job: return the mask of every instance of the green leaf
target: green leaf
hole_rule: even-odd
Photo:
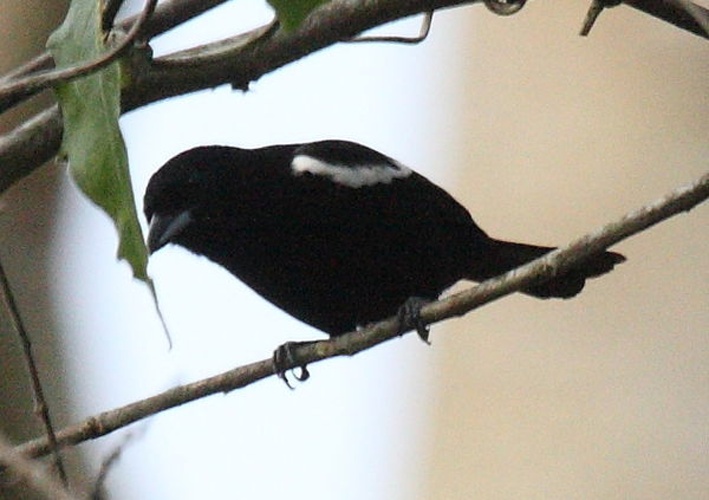
[[[64,127],[61,152],[68,160],[70,172],[75,182],[85,195],[103,210],[113,220],[119,236],[118,258],[126,260],[132,268],[133,276],[147,284],[160,314],[154,286],[147,273],[148,252],[145,245],[135,206],[125,145],[118,123],[120,112],[120,64],[116,62],[99,71],[56,86],[55,92],[61,107]],[[47,44],[58,68],[84,64],[96,59],[107,50],[101,28],[100,0],[72,0],[68,13],[63,23],[50,37]]]
[[[278,20],[286,31],[290,31],[298,28],[304,19],[317,7],[327,2],[329,0],[268,0],[268,3],[275,9]]]

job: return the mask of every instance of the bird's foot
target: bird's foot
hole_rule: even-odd
[[[299,382],[305,382],[310,376],[309,372],[306,365],[296,366],[293,354],[293,349],[299,346],[308,345],[315,342],[310,341],[306,342],[287,342],[277,348],[274,352],[272,360],[274,371],[278,376],[290,389],[294,389],[287,377],[288,370],[290,371],[295,379]]]
[[[421,309],[432,300],[421,297],[410,297],[399,309],[397,315],[399,323],[399,333],[402,334],[409,330],[415,330],[421,340],[430,345],[429,336],[429,326],[421,319]]]

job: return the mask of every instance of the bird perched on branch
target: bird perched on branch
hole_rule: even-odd
[[[333,337],[396,314],[413,297],[432,301],[459,280],[484,281],[546,254],[554,248],[494,240],[475,224],[467,210],[442,189],[395,160],[362,145],[344,141],[330,140],[304,144],[276,145],[253,150],[219,146],[196,147],[171,159],[152,176],[144,197],[144,211],[149,224],[148,246],[151,254],[171,242],[216,262],[280,309]],[[586,279],[605,274],[625,258],[618,253],[604,252],[588,258],[582,264],[543,283],[523,289],[522,293],[541,298],[570,298],[581,292]]]

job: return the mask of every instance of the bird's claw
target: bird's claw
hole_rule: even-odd
[[[274,352],[272,360],[274,371],[278,376],[290,389],[294,389],[287,377],[288,370],[298,382],[304,382],[309,379],[310,375],[306,365],[294,366],[295,364],[293,353],[293,349],[298,346],[311,343],[309,342],[288,342],[278,347]]]
[[[427,304],[432,301],[421,297],[411,297],[399,308],[397,316],[399,323],[399,333],[402,334],[409,330],[415,330],[421,340],[430,345],[429,336],[429,327],[421,317],[421,309]]]

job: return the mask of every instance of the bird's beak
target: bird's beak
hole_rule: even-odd
[[[170,215],[165,215],[153,214],[150,220],[147,241],[148,250],[152,254],[170,242],[186,228],[192,221],[192,216],[190,211],[185,211]]]

